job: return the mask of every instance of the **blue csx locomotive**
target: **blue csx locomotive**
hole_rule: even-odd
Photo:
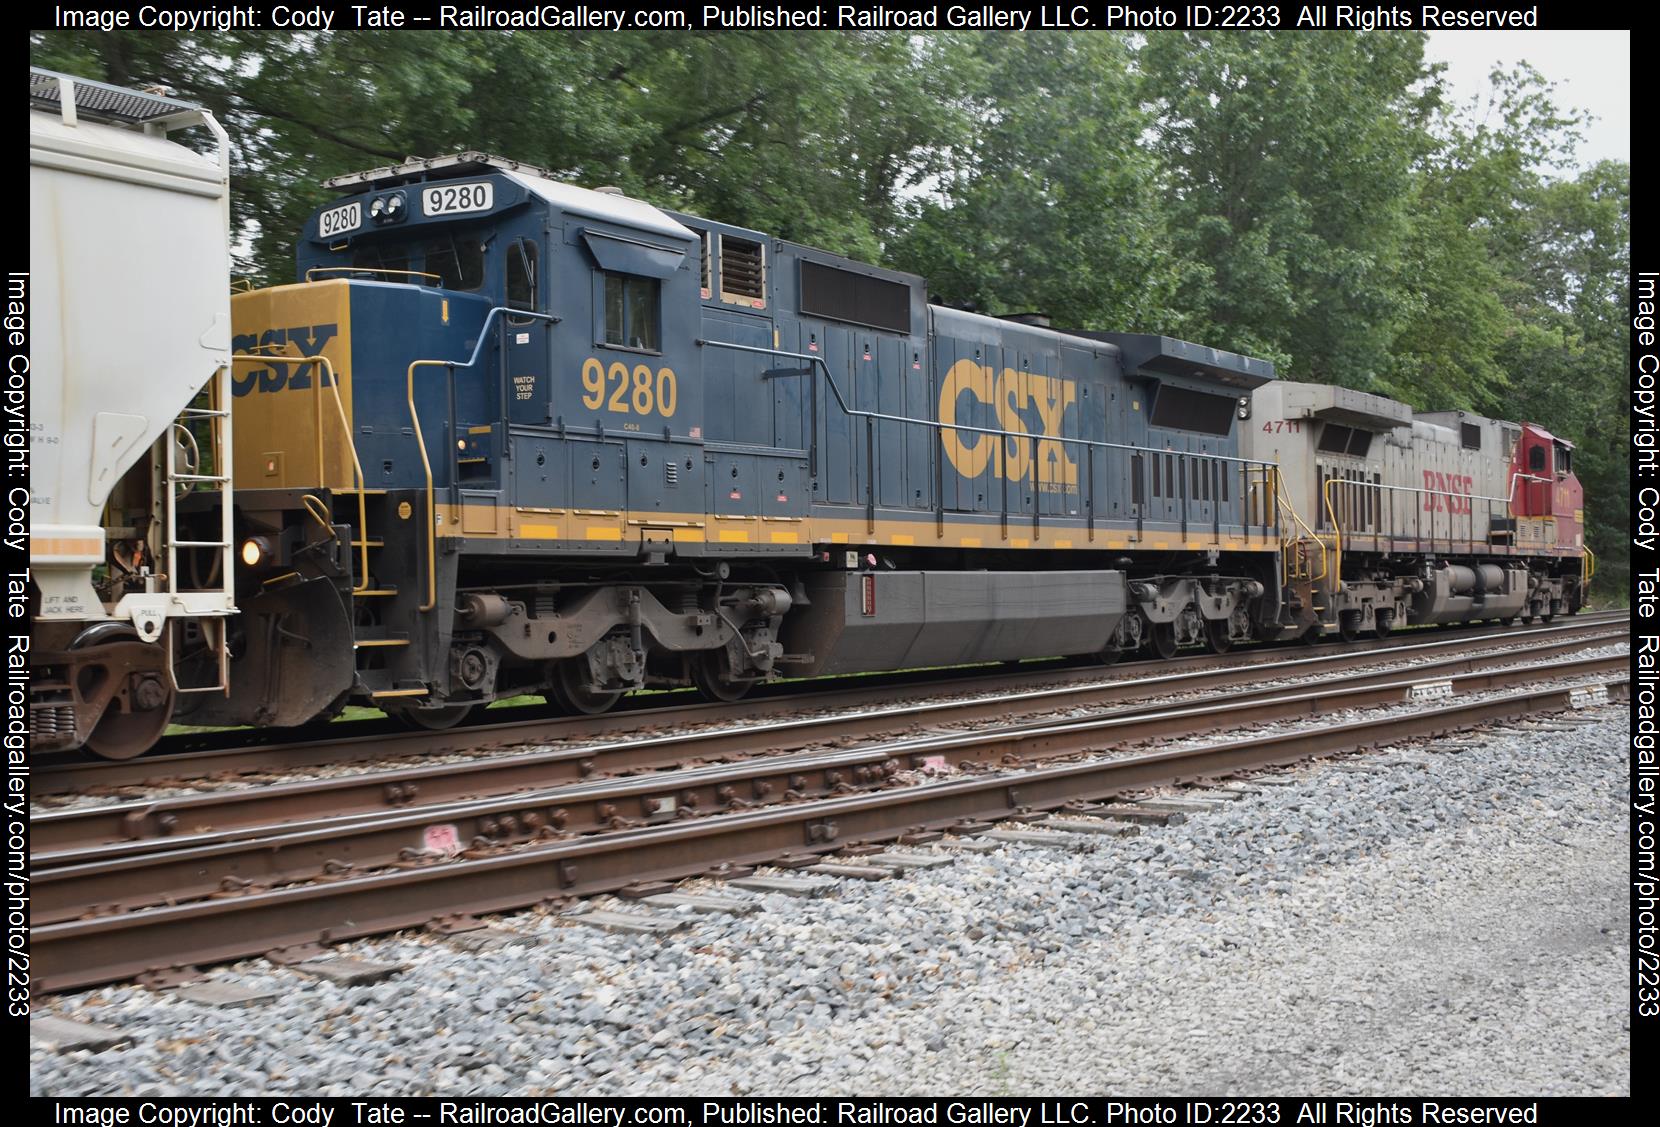
[[[1158,336],[1050,330],[1038,317],[994,318],[927,303],[922,279],[555,179],[512,161],[468,153],[345,176],[299,238],[297,283],[236,296],[233,397],[240,614],[228,695],[196,694],[191,723],[301,724],[356,700],[437,728],[498,697],[543,692],[571,710],[599,712],[636,687],[690,684],[725,700],[768,678],[1147,649],[1157,652],[1344,625],[1305,549],[1318,540],[1287,504],[1274,463],[1240,457],[1252,390],[1274,378],[1270,363]]]

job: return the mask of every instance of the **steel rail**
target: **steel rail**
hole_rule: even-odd
[[[1114,670],[1097,665],[1070,668],[1054,662],[1022,673],[978,666],[941,679],[936,671],[858,680],[855,687],[841,689],[836,678],[815,683],[820,687],[783,695],[771,694],[734,703],[705,702],[660,709],[637,709],[591,717],[535,717],[435,731],[409,731],[369,720],[333,726],[351,731],[319,740],[242,748],[234,751],[150,756],[124,761],[86,761],[39,766],[30,788],[32,796],[58,795],[89,787],[152,784],[162,780],[263,773],[272,770],[496,749],[699,723],[797,715],[804,709],[831,709],[892,702],[896,687],[935,692],[983,692],[1072,683],[1149,683],[1162,675],[1151,670],[1204,671],[1251,667],[1284,661],[1284,651],[1309,652],[1302,648],[1281,646],[1225,655],[1201,654]],[[1313,656],[1338,660],[1345,656],[1413,649],[1424,646],[1504,646],[1539,638],[1571,636],[1629,621],[1629,616],[1581,616],[1570,622],[1519,630],[1464,633],[1432,643],[1418,640],[1439,635],[1432,631],[1412,631],[1332,649],[1317,646]]]
[[[1280,660],[1280,653],[1305,649],[1293,640],[1266,644],[1225,654],[1198,653],[1167,660],[1141,660],[1119,667],[1056,660],[1022,665],[1017,673],[995,664],[782,683],[736,703],[696,701],[691,690],[654,693],[642,699],[668,699],[668,707],[627,707],[598,716],[549,716],[537,706],[524,706],[530,718],[514,717],[518,709],[486,714],[505,717],[495,723],[473,723],[443,731],[409,730],[390,721],[360,720],[329,725],[326,738],[269,744],[223,743],[271,731],[214,733],[214,747],[113,761],[48,757],[35,765],[34,795],[63,794],[88,786],[142,784],[161,778],[193,778],[478,749],[683,724],[793,714],[806,707],[834,708],[889,701],[898,687],[923,691],[975,691],[1116,677],[1130,680],[1153,671],[1221,668]],[[1567,635],[1629,620],[1629,614],[1598,613],[1524,630],[1477,626],[1452,641]],[[1320,644],[1317,651],[1355,653],[1420,644],[1417,639],[1439,635],[1433,628],[1411,628],[1385,638],[1342,644],[1342,651]],[[170,738],[161,746],[210,738],[200,735]]]
[[[1374,686],[1292,691],[1247,703],[1231,700],[1128,716],[1118,715],[917,738],[828,753],[763,757],[735,764],[601,782],[497,799],[428,807],[387,816],[328,818],[252,836],[197,840],[163,850],[114,845],[31,858],[33,920],[53,922],[100,912],[191,900],[222,892],[326,878],[389,865],[447,860],[447,855],[423,848],[433,827],[443,827],[446,841],[470,842],[472,851],[566,836],[669,822],[690,814],[812,798],[885,784],[902,765],[919,766],[932,757],[944,763],[996,763],[1103,751],[1162,737],[1175,737],[1404,702],[1425,679],[1405,678]],[[1628,666],[1624,654],[1565,663],[1543,663],[1444,679],[1454,694],[1617,672]]]
[[[573,785],[601,775],[660,770],[716,759],[811,746],[828,740],[891,734],[907,726],[1006,720],[1010,716],[1203,690],[1268,679],[1347,672],[1369,664],[1384,664],[1395,658],[1471,648],[1473,638],[1381,651],[1324,655],[1249,667],[1230,667],[1138,680],[1034,690],[985,698],[927,702],[851,714],[808,717],[762,725],[667,734],[444,764],[435,764],[38,814],[31,822],[32,841],[38,856],[108,842],[151,840],[169,843],[242,827],[311,820],[324,808],[332,815],[377,814],[407,806]],[[1526,650],[1508,649],[1462,654],[1401,669],[1348,675],[1343,683],[1350,688],[1406,677],[1420,680],[1542,656],[1561,655],[1625,636],[1628,626]],[[1235,703],[1292,690],[1285,686],[1246,689],[1228,696]],[[1167,706],[1151,705],[1129,711],[1143,712]]]
[[[1406,714],[1157,753],[843,797],[507,850],[496,856],[40,926],[31,932],[36,987],[58,991],[293,947],[330,943],[427,924],[442,916],[508,911],[551,900],[616,890],[645,880],[696,876],[722,865],[763,863],[870,842],[1102,799],[1141,789],[1368,748],[1575,706],[1575,689],[1547,688],[1426,709]],[[1606,682],[1611,698],[1629,695],[1629,677]]]

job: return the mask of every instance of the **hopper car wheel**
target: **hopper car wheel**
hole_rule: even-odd
[[[1540,615],[1539,620],[1541,624],[1549,624],[1556,616],[1555,612],[1551,611]]]
[[[1098,664],[1109,666],[1117,663],[1123,656],[1123,650],[1116,646],[1108,646],[1096,654],[1096,660]]]
[[[389,716],[408,728],[441,731],[455,727],[464,721],[473,711],[476,706],[470,703],[436,708],[423,709],[411,707],[391,708],[387,710]]]
[[[744,697],[753,686],[753,682],[736,680],[730,677],[729,661],[724,649],[703,651],[692,655],[689,660],[691,678],[695,686],[707,700],[718,703],[734,702]]]
[[[1392,632],[1395,616],[1393,612],[1383,611],[1378,611],[1373,613],[1375,624],[1373,634],[1380,639],[1385,638]]]
[[[112,700],[89,734],[85,746],[87,750],[104,759],[124,760],[136,757],[148,750],[163,734],[172,717],[177,697],[169,681],[160,675],[139,673],[130,675],[135,681],[129,685],[125,700]],[[140,635],[126,624],[100,623],[84,632],[70,644],[71,649],[91,649],[103,643],[137,641]]]
[[[1341,612],[1339,619],[1339,638],[1346,643],[1351,643],[1358,640],[1361,632],[1360,624],[1362,619],[1360,612],[1354,611]]]
[[[1206,619],[1204,624],[1206,639],[1210,650],[1217,654],[1226,654],[1232,649],[1232,642],[1229,636],[1229,622],[1225,619]]]
[[[1148,637],[1148,644],[1153,653],[1159,658],[1167,660],[1172,658],[1176,655],[1178,647],[1174,623],[1151,623]]]
[[[1511,627],[1516,621],[1516,615],[1512,615],[1507,617],[1500,619],[1500,625],[1504,627]]]
[[[1528,626],[1532,624],[1534,620],[1534,616],[1530,614],[1522,615],[1520,621],[1523,626]]]
[[[586,715],[599,715],[613,708],[623,695],[621,690],[606,690],[593,687],[588,680],[588,662],[580,657],[559,661],[549,693],[554,703],[567,713]]]
[[[119,702],[112,702],[89,734],[85,747],[102,758],[117,760],[131,759],[148,750],[162,735],[171,719],[176,694],[167,688],[164,702],[152,708],[132,711],[121,710]]]
[[[1299,635],[1297,640],[1303,645],[1312,646],[1318,643],[1322,635],[1322,630],[1319,622],[1311,625]]]

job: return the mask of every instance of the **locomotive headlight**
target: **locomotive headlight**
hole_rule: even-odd
[[[273,555],[272,545],[266,538],[259,536],[254,536],[245,540],[241,546],[240,557],[244,566],[251,569],[257,567]]]
[[[1238,398],[1237,413],[1237,417],[1242,420],[1246,420],[1250,418],[1251,412],[1251,398],[1248,396],[1242,396]]]
[[[406,200],[403,192],[392,192],[377,197],[370,202],[369,209],[370,218],[377,223],[393,223],[402,221],[406,216]]]

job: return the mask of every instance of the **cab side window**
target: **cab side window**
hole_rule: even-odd
[[[605,272],[604,277],[604,340],[607,344],[656,353],[661,350],[661,284],[659,279],[619,273]]]
[[[1542,445],[1536,445],[1531,448],[1529,455],[1529,472],[1536,475],[1542,475],[1547,469],[1547,457],[1545,449]]]
[[[506,303],[510,308],[534,311],[537,307],[537,296],[538,245],[534,240],[524,239],[513,242],[507,249],[506,278]],[[536,318],[520,317],[509,314],[507,318],[509,324],[523,325],[532,323]]]

